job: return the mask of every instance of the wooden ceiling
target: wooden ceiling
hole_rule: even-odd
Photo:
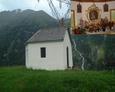
[[[111,1],[115,1],[115,0],[72,0],[70,1],[74,1],[85,2],[104,2]]]

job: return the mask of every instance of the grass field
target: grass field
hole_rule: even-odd
[[[101,72],[93,71],[78,71],[73,70],[57,71],[53,71],[33,70],[28,70],[24,67],[2,67],[4,68],[0,68],[0,92],[115,92],[115,72],[99,71]]]

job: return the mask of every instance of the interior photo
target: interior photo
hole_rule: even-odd
[[[72,32],[75,34],[115,34],[115,0],[71,0],[71,24]]]

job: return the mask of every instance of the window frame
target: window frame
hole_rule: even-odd
[[[40,54],[41,58],[46,58],[46,47],[41,47],[40,50]]]

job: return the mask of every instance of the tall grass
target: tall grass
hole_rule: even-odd
[[[9,67],[3,68],[5,67],[1,68],[0,69],[0,92],[115,92],[115,72],[102,71],[96,72],[98,71],[77,71],[73,70],[57,71],[53,71],[35,70],[27,69],[24,67]]]

